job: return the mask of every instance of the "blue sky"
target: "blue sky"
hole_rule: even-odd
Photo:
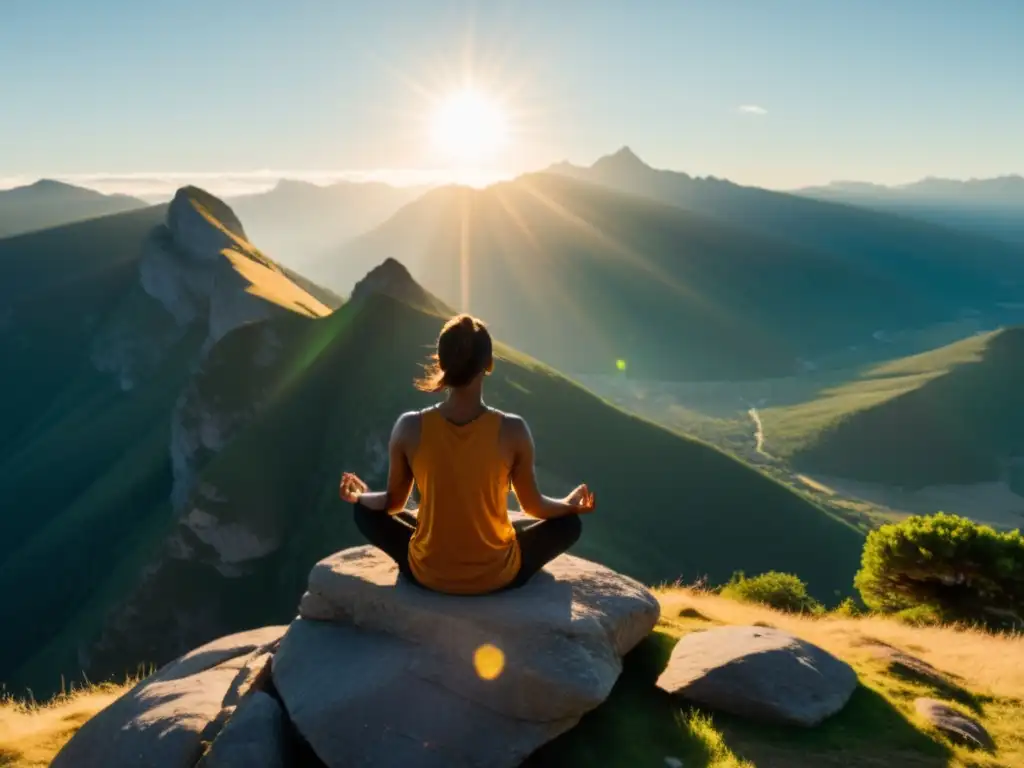
[[[83,179],[161,177],[177,173],[239,182],[282,174],[310,177],[382,172],[397,179],[446,170],[426,134],[435,102],[470,77],[477,89],[500,100],[509,117],[512,138],[483,171],[505,174],[535,169],[563,158],[586,163],[626,143],[653,165],[783,189],[842,178],[896,183],[933,175],[962,178],[1024,171],[1024,3],[1019,0],[622,0],[518,0],[514,2],[266,0],[33,0],[0,3],[0,184],[46,175]]]

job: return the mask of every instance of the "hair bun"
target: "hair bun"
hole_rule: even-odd
[[[429,369],[428,377],[421,382],[421,388],[425,388],[429,391],[436,391],[445,387],[459,387],[467,384],[490,365],[492,360],[492,341],[486,325],[469,314],[460,314],[450,319],[443,328],[438,338],[434,364]]]

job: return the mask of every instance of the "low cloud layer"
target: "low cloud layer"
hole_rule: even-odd
[[[96,190],[106,194],[127,194],[152,202],[167,200],[182,186],[193,184],[221,197],[233,197],[264,192],[272,188],[283,179],[306,182],[324,186],[340,182],[382,182],[398,186],[426,186],[450,183],[458,183],[480,186],[499,180],[506,175],[490,173],[485,176],[453,173],[449,170],[411,169],[381,169],[366,171],[314,171],[262,170],[243,172],[148,172],[129,173],[43,174],[37,176],[0,176],[0,190],[31,184],[43,177]]]
[[[758,105],[740,105],[737,109],[740,113],[745,114],[759,116],[767,115],[767,109]]]

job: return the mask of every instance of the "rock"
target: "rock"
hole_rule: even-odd
[[[868,648],[872,656],[885,662],[888,671],[897,676],[926,683],[932,686],[945,689],[955,685],[950,676],[922,659],[909,654],[883,641],[868,637],[853,644]]]
[[[974,748],[992,751],[996,748],[994,742],[986,730],[979,722],[944,702],[928,698],[917,698],[915,702],[915,711],[932,726],[956,743]]]
[[[396,637],[417,646],[415,675],[507,716],[534,721],[551,721],[580,716],[605,700],[622,669],[621,657],[647,636],[659,618],[659,603],[642,584],[602,566],[566,554],[556,559],[523,588],[482,597],[457,597],[429,592],[400,580],[394,563],[373,546],[342,551],[318,563],[311,571],[307,592],[300,605],[300,616],[311,619],[339,621]],[[474,665],[475,653],[484,646],[495,646],[503,658],[503,671],[495,680],[482,679]]]
[[[458,768],[462,766],[515,767],[538,747],[572,727],[579,720],[577,716],[543,722],[513,718],[474,703],[417,674],[423,650],[412,643],[385,634],[363,631],[350,626],[297,619],[289,628],[273,661],[273,680],[293,723],[320,759],[330,767],[390,768],[394,766],[415,766],[419,768]]]
[[[196,187],[188,186],[178,189],[168,207],[167,226],[179,248],[191,257],[202,260],[215,260],[223,249],[233,247],[238,239],[247,240],[242,224],[228,205],[212,195]]]
[[[814,726],[843,708],[859,683],[852,667],[822,649],[780,630],[769,628],[729,626],[693,633],[683,637],[675,647],[665,670],[657,681],[658,687],[700,705],[772,723]]]
[[[240,704],[200,762],[197,768],[286,768],[287,724],[284,712],[276,700],[262,691],[256,691]]]
[[[251,687],[286,628],[275,626],[244,632],[215,640],[168,664],[130,690],[86,723],[60,751],[51,765],[55,768],[84,768],[128,765],[149,768],[176,768],[195,765],[202,753],[203,742],[212,740],[230,714],[230,710]]]

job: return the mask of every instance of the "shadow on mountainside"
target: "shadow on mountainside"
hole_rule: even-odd
[[[720,768],[743,765],[745,760],[756,766],[785,765],[847,766],[855,759],[858,765],[898,765],[925,768],[947,766],[951,751],[921,731],[879,693],[861,684],[841,712],[812,730],[762,725],[724,714],[704,712],[686,705],[654,685],[666,665],[677,638],[664,632],[655,632],[625,658],[624,671],[606,703],[583,718],[577,727],[535,752],[524,765],[534,768],[577,765],[666,765],[666,758],[675,758],[688,768]]]

